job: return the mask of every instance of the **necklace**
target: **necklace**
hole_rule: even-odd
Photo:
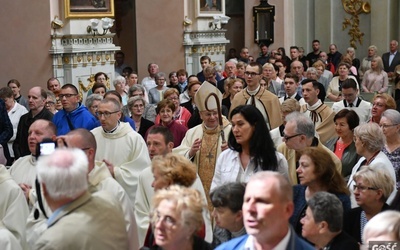
[[[203,142],[201,147],[202,147],[205,152],[206,158],[208,158],[209,165],[211,162],[211,160],[213,160],[215,156],[214,155],[212,152],[215,151],[215,148],[218,143],[219,139],[219,133],[215,134],[215,136],[213,136],[211,135],[215,133],[210,134],[205,131],[203,133]],[[209,134],[208,135],[211,137],[207,139],[204,139],[205,135]],[[207,128],[203,128],[206,130],[207,130]],[[213,141],[214,137],[216,139]],[[208,131],[210,131],[209,129]]]
[[[211,153],[214,149],[214,148],[218,142],[218,136],[217,138],[208,152],[208,155],[207,153],[206,158],[208,158],[209,163],[211,163],[211,161],[214,157],[215,156]]]

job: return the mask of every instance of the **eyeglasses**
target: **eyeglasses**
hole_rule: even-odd
[[[380,127],[384,129],[386,129],[390,127],[393,127],[398,125],[400,124],[389,124],[391,125],[387,124],[379,124]]]
[[[298,133],[300,134],[291,135],[293,136],[288,136],[284,134],[283,133],[283,138],[286,142],[287,141],[295,137],[302,135],[303,134]]]
[[[247,76],[249,76],[254,77],[258,75],[261,75],[255,72],[247,72],[247,71],[243,73]]]
[[[105,117],[103,118],[109,118],[111,115],[112,114],[120,112],[120,110],[116,110],[118,111],[110,112],[96,112],[96,116],[100,118],[103,116]]]
[[[357,188],[359,191],[365,192],[363,191],[370,190],[375,190],[375,191],[379,189],[380,188],[372,187],[368,187],[356,185],[353,185],[354,192]]]
[[[385,104],[379,103],[373,103],[372,106],[376,106],[381,108],[387,106]]]
[[[179,97],[170,97],[168,98],[167,99],[167,100],[174,101],[175,100],[179,100]]]
[[[78,94],[60,94],[57,96],[61,99],[65,98],[63,97],[70,98],[73,96],[75,96]]]
[[[177,225],[177,221],[173,217],[166,215],[163,216],[159,214],[158,213],[155,217],[154,221],[155,223],[156,224],[161,221],[166,227],[171,228],[176,225]]]
[[[141,109],[145,107],[144,106],[143,104],[138,104],[140,105],[133,105],[132,107],[137,109]]]
[[[47,105],[54,105],[55,103],[51,101],[47,101],[46,104]]]
[[[159,79],[156,80],[158,81],[165,81],[165,79],[161,78]]]

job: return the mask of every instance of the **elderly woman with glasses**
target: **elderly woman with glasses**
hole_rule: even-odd
[[[349,179],[347,185],[351,192],[351,196],[352,208],[358,206],[352,188],[356,183],[353,177],[359,171],[364,168],[365,165],[375,168],[379,168],[384,169],[389,173],[393,181],[393,189],[396,189],[395,185],[396,177],[394,169],[392,164],[388,158],[382,150],[385,144],[385,137],[383,133],[378,124],[372,123],[366,123],[362,124],[355,128],[354,133],[354,139],[357,155],[358,153],[361,157],[353,168]],[[395,194],[394,192],[390,198],[390,202],[394,198]]]
[[[155,106],[153,105],[148,104],[148,103],[145,98],[145,89],[142,85],[136,84],[129,88],[128,94],[129,98],[138,96],[140,97],[144,100],[146,104],[145,104],[143,113],[142,117],[150,121],[154,122],[155,118],[157,114],[156,113]],[[128,105],[124,105],[122,109],[124,116],[132,116],[131,111],[128,107]]]
[[[206,199],[205,193],[200,181],[196,173],[196,167],[191,161],[183,156],[172,153],[170,153],[164,156],[155,156],[152,161],[151,168],[153,178],[150,179],[150,183],[146,178],[146,183],[150,184],[154,191],[146,190],[145,192],[147,196],[145,202],[151,201],[152,198],[156,199],[157,193],[166,190],[174,189],[174,185],[178,185],[182,187],[190,187],[199,191],[200,201],[202,202],[197,202],[195,206],[201,206],[202,208],[199,212],[199,219],[201,222],[193,233],[203,237],[205,232],[205,236],[211,243],[211,224],[209,219],[209,215],[204,203]],[[161,242],[156,240],[160,233],[157,228],[154,228],[154,223],[152,227],[148,227],[147,234],[144,240],[144,246],[149,247],[154,246],[153,242],[164,249],[170,249],[165,245],[160,245]],[[157,210],[158,203],[154,202],[141,208],[146,211]],[[173,237],[170,235],[166,235],[165,241],[170,242]],[[175,198],[182,201],[185,197],[181,195],[176,195]],[[201,227],[207,231],[198,231]],[[153,192],[157,192],[155,198]],[[178,211],[181,215],[183,211]]]
[[[383,94],[376,94],[373,99],[372,104],[371,114],[371,118],[370,122],[373,122],[379,124],[383,112],[388,109],[396,109],[396,103],[394,99],[390,95],[386,93],[381,93]]]
[[[390,174],[386,169],[369,166],[365,166],[353,176],[354,183],[350,188],[354,190],[354,193],[358,207],[346,212],[344,218],[344,225],[343,229],[356,240],[361,243],[362,235],[365,224],[372,218],[380,212],[388,209],[390,207],[386,203],[394,188],[394,182]]]
[[[154,232],[154,240],[155,244],[148,249],[156,250],[160,249],[167,250],[185,249],[196,250],[212,250],[211,245],[196,235],[203,225],[203,220],[202,213],[205,208],[205,206],[199,191],[189,188],[178,186],[172,186],[167,189],[160,190],[155,195],[153,200],[154,208],[152,214],[152,224]]]
[[[386,155],[389,159],[393,165],[396,175],[396,187],[399,191],[400,187],[400,114],[397,110],[389,109],[383,113],[379,124],[384,134],[386,139],[386,143],[382,150]]]
[[[150,127],[154,125],[155,124],[151,121],[144,118],[143,117],[144,108],[146,103],[145,102],[143,98],[139,96],[137,96],[129,98],[128,103],[128,107],[131,113],[131,117],[134,122],[135,122],[135,126],[136,132],[138,132],[144,138],[147,131]]]

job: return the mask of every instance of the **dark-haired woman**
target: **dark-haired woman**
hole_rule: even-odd
[[[344,180],[339,172],[336,168],[334,163],[328,152],[323,149],[316,147],[307,147],[301,152],[301,156],[299,160],[299,165],[296,171],[301,184],[293,186],[293,193],[294,211],[290,219],[290,222],[298,235],[301,235],[302,227],[300,220],[305,216],[305,212],[307,208],[307,201],[315,194],[321,191],[325,191],[336,195],[342,203],[344,212],[349,211],[351,207],[351,204],[349,195],[349,191]]]
[[[212,245],[214,248],[223,243],[232,239],[246,234],[246,230],[244,226],[242,209],[243,199],[245,191],[245,184],[236,182],[231,182],[216,188],[210,193],[210,197],[212,204],[214,208],[212,212],[212,216],[215,221],[215,225],[213,235],[213,240]]]
[[[341,174],[345,179],[347,181],[352,171],[352,169],[357,162],[360,157],[356,151],[355,143],[353,139],[354,135],[353,132],[355,128],[359,125],[359,118],[357,114],[354,110],[342,109],[334,116],[335,130],[338,137],[332,139],[328,141],[326,146],[341,160],[342,164],[342,170]]]
[[[229,135],[228,144],[229,148],[221,153],[217,160],[214,175],[211,186],[211,190],[228,182],[233,182],[237,181],[246,183],[255,172],[268,170],[277,171],[288,177],[288,165],[284,156],[275,149],[274,144],[269,134],[267,126],[260,111],[255,107],[251,105],[241,105],[232,110],[231,115],[232,130]]]

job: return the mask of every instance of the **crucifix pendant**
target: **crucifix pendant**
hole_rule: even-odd
[[[212,157],[213,159],[213,153],[212,155],[210,151],[206,157],[210,160],[208,161],[211,162]]]

